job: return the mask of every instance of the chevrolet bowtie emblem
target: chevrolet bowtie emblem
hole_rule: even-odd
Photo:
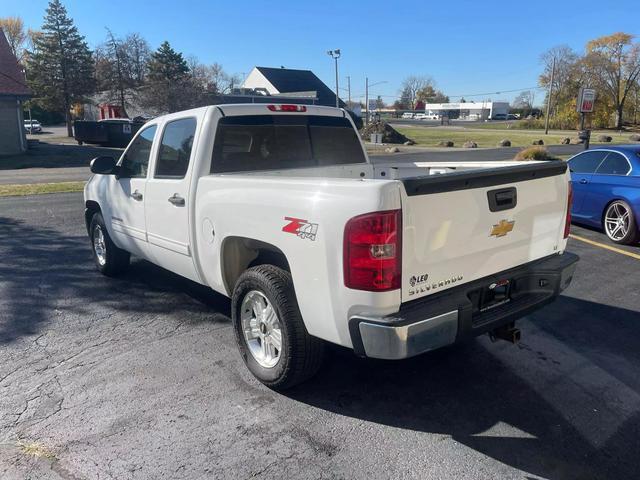
[[[490,236],[502,237],[507,235],[508,233],[512,231],[514,227],[515,221],[502,220],[497,224],[493,225],[493,227],[491,231]]]

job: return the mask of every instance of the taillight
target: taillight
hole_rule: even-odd
[[[573,197],[573,190],[571,182],[569,182],[568,187],[568,193],[567,210],[565,223],[564,234],[564,238],[567,239],[570,233],[571,219],[571,212]]]
[[[302,105],[284,104],[279,105],[268,105],[267,107],[270,111],[279,112],[306,112],[307,110],[306,106]]]
[[[344,282],[346,287],[354,289],[370,291],[385,291],[401,288],[402,237],[401,210],[391,210],[366,214],[354,217],[348,221],[345,227],[343,260],[344,264]]]

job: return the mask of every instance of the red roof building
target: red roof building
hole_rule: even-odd
[[[2,29],[0,27],[0,156],[20,153],[26,150],[27,144],[25,133],[23,113],[23,102],[31,96],[31,92],[27,85],[23,71],[11,49]]]

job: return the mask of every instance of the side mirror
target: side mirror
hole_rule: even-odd
[[[99,174],[108,175],[116,173],[116,161],[113,157],[107,156],[100,156],[93,159],[90,164],[90,168],[91,172],[95,174]]]

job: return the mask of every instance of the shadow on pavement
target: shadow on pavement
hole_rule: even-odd
[[[562,406],[549,401],[536,389],[479,342],[475,341],[402,361],[392,362],[358,359],[349,351],[332,346],[327,363],[316,379],[287,393],[291,398],[338,414],[404,429],[445,435],[483,454],[531,474],[553,479],[620,478],[640,478],[640,468],[636,455],[640,450],[640,417],[635,410],[603,444],[595,445],[575,428],[564,407],[575,404],[577,409],[585,409],[583,402],[585,396],[598,398],[607,392],[589,391],[593,386],[580,384],[570,376],[559,376],[551,367],[547,369],[550,383],[564,382],[567,395]],[[640,313],[562,296],[555,304],[538,313],[533,322],[556,337],[568,350],[601,352],[600,358],[588,358],[611,375],[619,377],[615,362],[606,360],[620,356],[633,363],[636,372],[640,371]],[[640,394],[639,380],[622,379]]]
[[[133,261],[130,269],[123,275],[115,279],[108,279],[99,275],[93,264],[89,242],[86,236],[64,236],[54,230],[46,228],[37,228],[16,220],[0,217],[0,283],[3,293],[0,303],[0,344],[12,342],[23,336],[37,334],[45,327],[47,322],[58,313],[95,314],[95,310],[130,312],[132,316],[145,312],[170,313],[175,311],[180,312],[188,319],[190,313],[214,310],[229,314],[229,300],[208,288],[185,279],[145,261]],[[185,301],[185,296],[198,301]]]
[[[595,365],[608,377],[616,377],[635,398],[640,392],[639,376],[623,373],[640,371],[640,313],[568,297],[561,297],[556,303],[530,317],[534,325],[565,350],[574,353],[571,358],[582,363],[568,374],[559,375],[554,365],[542,363],[542,384],[554,389],[561,385],[563,396],[559,401],[508,362],[501,360],[498,348],[486,348],[482,341],[474,341],[400,362],[389,362],[360,359],[344,348],[328,347],[327,363],[316,378],[286,393],[291,399],[337,414],[407,430],[442,435],[503,463],[532,474],[553,479],[640,478],[640,465],[636,459],[640,448],[640,417],[637,410],[629,408],[626,416],[618,415],[611,426],[604,423],[608,417],[594,417],[593,425],[585,425],[572,418],[571,405],[583,412],[585,398],[605,406],[626,401],[614,392],[601,391],[579,374],[581,369]],[[115,311],[124,312],[132,322],[139,313],[150,312],[165,315],[177,312],[188,321],[191,313],[229,314],[229,300],[204,287],[170,273],[145,261],[135,261],[127,274],[117,279],[103,278],[95,270],[86,236],[65,236],[50,228],[40,228],[0,216],[0,285],[3,290],[0,306],[0,346],[40,332],[60,311],[81,315],[111,314]],[[611,433],[598,436],[602,441],[595,442],[583,429],[605,430],[608,425]],[[621,360],[627,363],[626,368],[618,368]]]

